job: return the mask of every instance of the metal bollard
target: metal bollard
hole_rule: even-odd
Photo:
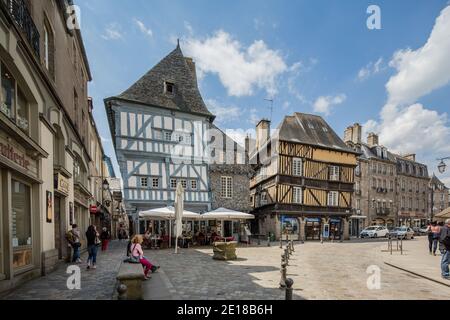
[[[280,249],[284,248],[283,247],[282,236],[280,236]]]
[[[294,282],[291,278],[287,278],[285,282],[286,286],[285,293],[285,300],[292,300],[293,296],[293,289],[292,287]]]
[[[285,288],[286,286],[286,280],[287,272],[286,265],[284,262],[281,266],[281,270],[280,271],[281,275],[280,284],[280,289]]]
[[[257,240],[257,244],[258,246],[261,245],[261,240],[259,234],[257,237],[258,242]]]
[[[267,241],[267,247],[271,247],[270,239],[270,235],[269,234]]]
[[[403,236],[401,239],[400,247],[401,251],[401,255],[403,255]]]
[[[287,260],[285,254],[282,254],[281,257],[281,262],[282,264],[287,262],[285,261]]]
[[[292,252],[295,252],[295,249],[294,242],[295,241],[291,240],[291,248]]]
[[[127,300],[127,286],[123,284],[120,284],[117,288],[118,295],[118,299],[121,300]]]

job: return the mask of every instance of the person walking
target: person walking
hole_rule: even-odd
[[[144,269],[144,273],[146,281],[148,278],[149,280],[148,274],[150,271],[153,273],[157,271],[160,267],[159,266],[155,266],[145,257],[142,248],[143,238],[141,235],[137,235],[135,236],[134,236],[131,242],[131,246],[130,250],[133,257],[139,259],[139,260],[142,265]]]
[[[430,229],[431,230],[432,244],[432,253],[435,257],[436,256],[436,252],[439,246],[439,241],[441,229],[441,226],[438,225],[437,222],[433,222]],[[431,253],[431,245],[430,247],[430,255]]]
[[[103,226],[102,232],[100,236],[100,237],[102,244],[102,251],[106,251],[107,250],[110,239],[111,238],[110,233],[105,226],[104,228]]]
[[[100,239],[99,238],[99,234],[97,231],[96,226],[92,225],[91,224],[86,232],[86,235],[88,247],[88,253],[89,255],[87,263],[87,269],[96,269],[96,263],[98,247],[101,243]]]
[[[77,225],[73,224],[71,230],[67,232],[66,237],[68,243],[72,249],[73,253],[71,262],[74,263],[82,263],[81,259],[80,258],[80,249],[81,245],[80,238],[80,232]]]
[[[445,220],[445,225],[441,228],[440,235],[439,239],[440,249],[443,253],[441,261],[441,274],[444,279],[450,280],[449,263],[450,265],[450,219]]]

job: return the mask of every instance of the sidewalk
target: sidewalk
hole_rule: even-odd
[[[425,279],[450,287],[450,281],[443,279],[442,280],[440,267],[441,257],[439,250],[437,252],[437,256],[429,255],[428,246],[428,241],[427,237],[418,237],[413,240],[403,241],[404,252],[402,256],[400,252],[394,252],[391,256],[389,252],[383,252],[383,259],[385,264],[390,266],[410,273]],[[381,250],[387,250],[387,244],[379,249]],[[394,248],[396,248],[396,244],[394,242]]]
[[[112,241],[107,252],[102,252],[99,249],[97,260],[97,270],[86,270],[87,253],[82,255],[83,263],[79,265],[81,270],[81,290],[69,290],[66,285],[67,280],[70,275],[66,273],[67,268],[70,264],[63,263],[53,272],[44,277],[34,279],[28,282],[11,292],[4,295],[0,295],[0,299],[5,300],[111,300],[115,294],[116,286],[116,276],[121,262],[125,254],[127,242]]]

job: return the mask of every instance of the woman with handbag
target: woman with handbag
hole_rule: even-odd
[[[96,226],[92,225],[91,224],[86,232],[86,235],[88,247],[88,253],[89,255],[87,263],[87,269],[91,268],[96,269],[96,261],[98,248],[101,244],[101,242],[99,238],[99,234],[96,229]]]
[[[142,248],[143,238],[141,235],[137,235],[132,239],[131,250],[131,257],[139,261],[142,265],[144,269],[145,280],[149,279],[148,274],[150,271],[155,272],[161,267],[157,266],[154,266],[148,259],[144,257],[144,254]]]

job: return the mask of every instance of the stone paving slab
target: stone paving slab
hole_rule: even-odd
[[[110,243],[109,251],[103,252],[99,250],[97,260],[97,270],[86,270],[86,263],[80,264],[81,274],[81,290],[69,290],[67,287],[67,280],[70,275],[66,273],[69,264],[61,263],[55,271],[46,276],[34,279],[30,281],[10,292],[0,297],[3,300],[111,300],[116,291],[116,276],[122,260],[126,252],[126,242],[114,241]],[[85,263],[87,259],[87,253],[82,254],[82,259]]]
[[[448,280],[442,279],[440,267],[441,257],[439,249],[436,256],[429,254],[428,247],[428,239],[425,237],[421,237],[413,240],[404,241],[403,243],[404,251],[402,256],[401,252],[393,252],[392,256],[389,252],[385,252],[384,262],[388,265],[405,271],[431,281],[450,287],[450,281]],[[384,252],[388,248],[381,248]]]
[[[349,242],[341,242],[327,243],[311,242],[296,245],[296,251],[291,258],[288,268],[288,276],[294,280],[294,299],[302,299],[373,300],[403,300],[415,299],[424,300],[433,299],[450,300],[450,289],[441,285],[383,264],[386,257],[382,250],[387,244],[386,240],[354,240]],[[284,299],[284,291],[278,288],[280,277],[280,256],[282,251],[275,242],[270,248],[266,245],[245,247],[239,247],[237,251],[238,260],[225,262],[212,260],[212,248],[183,249],[181,254],[175,255],[168,250],[145,252],[149,257],[164,270],[171,287],[170,292],[177,295],[182,299],[201,300],[237,299],[242,300],[267,300]],[[371,290],[366,286],[369,275],[366,270],[371,266],[380,267],[381,285],[380,290]],[[148,290],[152,290],[150,281]]]

